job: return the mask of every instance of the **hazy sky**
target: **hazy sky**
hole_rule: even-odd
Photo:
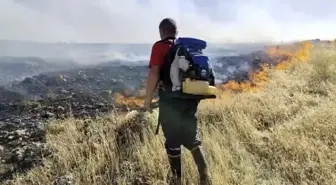
[[[143,42],[150,43],[159,38],[158,25],[161,19],[165,17],[171,17],[177,20],[180,36],[190,36],[203,38],[211,42],[223,42],[264,41],[320,38],[325,39],[336,38],[336,12],[332,10],[336,5],[336,1],[328,0],[37,0],[36,0],[0,0],[0,39],[30,40],[39,41],[66,41],[89,42]]]

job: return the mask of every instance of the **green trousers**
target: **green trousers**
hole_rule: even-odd
[[[199,101],[194,100],[182,99],[174,99],[167,101],[168,100],[159,101],[159,120],[162,126],[162,130],[166,139],[165,143],[168,155],[175,156],[180,155],[180,146],[182,145],[188,149],[191,150],[199,146],[201,142],[198,137],[198,130],[196,114],[197,108]]]
[[[165,147],[169,160],[173,174],[177,176],[177,177],[181,177],[181,146],[185,147],[191,151],[198,148],[202,144],[198,136],[198,130],[196,114],[197,109],[199,101],[191,99],[159,99],[159,120],[161,124],[163,133],[165,138]]]

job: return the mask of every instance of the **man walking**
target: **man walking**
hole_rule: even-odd
[[[167,55],[177,36],[177,29],[176,22],[170,18],[164,18],[159,25],[159,31],[161,39],[155,43],[152,47],[151,55],[149,65],[149,71],[147,80],[146,95],[144,106],[146,110],[150,111],[151,109],[150,105],[152,100],[154,92],[158,86],[159,100],[159,122],[161,123],[163,132],[165,137],[165,148],[172,173],[177,184],[181,183],[182,170],[181,169],[181,147],[182,145],[190,151],[197,166],[200,177],[200,184],[208,184],[207,166],[201,146],[201,142],[198,136],[198,130],[196,114],[198,105],[201,100],[189,98],[175,97],[171,91],[171,84],[164,83],[164,78],[169,80],[169,74],[165,73],[163,68],[169,56]]]

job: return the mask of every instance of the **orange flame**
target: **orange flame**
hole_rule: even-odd
[[[306,61],[309,57],[311,46],[311,42],[306,41],[299,44],[299,48],[291,45],[287,46],[283,46],[282,45],[283,49],[278,46],[266,48],[266,53],[271,59],[276,64],[274,68],[276,70],[282,70],[287,69],[294,63]],[[260,71],[253,74],[251,79],[247,82],[241,82],[241,83],[234,81],[230,81],[224,84],[218,86],[219,89],[224,90],[244,92],[247,91],[253,91],[260,90],[266,83],[269,79],[268,78],[267,73],[269,69],[268,65],[269,61],[262,61],[263,64]]]
[[[296,44],[292,45],[287,45],[267,47],[265,49],[266,54],[270,57],[272,61],[275,65],[272,69],[279,70],[283,70],[287,69],[291,66],[296,63],[307,61],[310,56],[310,52],[312,45],[310,41],[304,41],[299,43],[299,45]],[[267,74],[271,68],[268,65],[269,61],[262,61],[262,66],[259,72],[252,74],[252,78],[246,82],[242,82],[230,81],[224,84],[217,85],[217,88],[220,90],[218,96],[219,98],[223,97],[227,97],[227,92],[253,92],[261,89],[267,83],[269,79]],[[128,97],[119,93],[114,93],[114,100],[116,105],[129,107],[130,108],[134,108],[143,106],[144,100],[144,96],[145,90],[141,88],[141,96],[135,97],[136,96]],[[154,101],[158,101],[156,98]]]
[[[129,97],[125,96],[120,93],[115,93],[113,99],[114,97],[115,104],[118,105],[134,108],[132,107],[139,107],[143,106],[144,102],[144,99],[140,97]]]

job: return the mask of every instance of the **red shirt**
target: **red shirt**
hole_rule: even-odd
[[[154,65],[159,66],[159,67],[163,64],[165,55],[168,51],[170,47],[171,42],[170,44],[169,40],[161,40],[157,42],[152,46],[152,47],[150,59],[149,64],[149,68]]]

